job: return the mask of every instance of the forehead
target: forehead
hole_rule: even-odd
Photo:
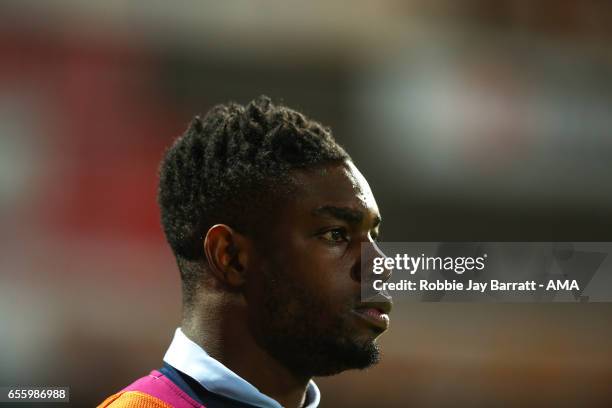
[[[296,171],[293,178],[297,189],[294,197],[301,207],[317,208],[323,205],[330,205],[351,208],[377,216],[379,212],[374,196],[366,179],[352,162],[347,161],[342,163],[323,166],[313,169]]]

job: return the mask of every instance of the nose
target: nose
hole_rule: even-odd
[[[368,275],[373,275],[374,279],[378,279],[386,282],[391,278],[393,270],[394,269],[385,267],[384,261],[387,257],[376,241],[371,240],[363,245],[362,249],[366,268],[362,273],[368,273]]]
[[[353,273],[353,279],[357,282],[362,283],[368,287],[372,287],[373,280],[381,280],[385,282],[391,278],[393,270],[389,268],[384,267],[384,261],[387,257],[375,241],[371,240],[362,243],[361,254],[361,261],[359,266],[359,270]]]

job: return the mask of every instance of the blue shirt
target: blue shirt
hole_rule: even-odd
[[[257,407],[268,408],[283,408],[280,404],[275,400],[262,393],[258,389],[212,357],[203,349],[184,334],[181,329],[177,328],[173,339],[164,357],[164,362],[197,381],[202,386],[210,392]],[[304,406],[306,408],[317,408],[320,401],[320,391],[312,379],[308,384]]]

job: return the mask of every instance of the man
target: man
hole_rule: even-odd
[[[320,399],[319,391],[311,377],[337,374],[343,370],[367,367],[377,362],[380,354],[375,340],[388,327],[390,303],[385,296],[365,304],[360,301],[361,265],[375,255],[380,215],[368,183],[326,128],[290,108],[275,105],[266,97],[261,97],[246,105],[231,104],[214,107],[203,119],[196,117],[188,129],[167,152],[160,169],[159,202],[165,234],[176,257],[182,280],[183,298],[183,319],[164,358],[164,366],[107,399],[100,407],[317,407]]]

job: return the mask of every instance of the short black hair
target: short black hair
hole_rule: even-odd
[[[279,189],[291,171],[351,159],[332,136],[330,129],[283,105],[275,104],[266,96],[261,96],[244,106],[233,102],[215,106],[202,118],[196,116],[183,135],[179,137],[167,151],[160,167],[160,179],[158,195],[162,223],[166,238],[181,266],[181,260],[191,261],[204,259],[202,240],[209,228],[216,223],[224,223],[239,231],[249,231],[251,219],[258,219],[259,203]],[[180,268],[184,285],[195,277],[185,268]]]

